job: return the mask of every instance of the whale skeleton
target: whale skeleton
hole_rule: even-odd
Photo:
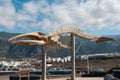
[[[72,66],[71,79],[75,80],[75,49],[74,51],[75,47],[75,35],[80,36],[78,37],[84,38],[90,40],[96,40],[96,43],[100,43],[106,41],[114,41],[114,39],[105,37],[97,36],[93,36],[89,35],[81,30],[76,28],[70,27],[62,27],[64,28],[60,28],[55,30],[54,31],[47,34],[39,33],[41,32],[36,32],[24,34],[19,35],[9,39],[9,41],[12,41],[12,43],[17,44],[32,45],[50,45],[54,43],[55,43],[65,48],[68,48],[68,46],[64,44],[60,41],[59,40],[61,36],[60,35],[68,33],[71,33],[71,45],[72,43],[71,50],[71,64]],[[44,46],[42,48],[42,71],[43,71],[42,74],[42,80],[46,80],[46,54]],[[28,38],[30,39],[25,39]]]
[[[81,30],[77,28],[71,27],[62,27],[64,28],[60,28],[53,31],[47,34],[48,36],[52,36],[59,35],[67,33],[73,33],[82,38],[84,38],[90,40],[96,40],[96,42],[97,44],[105,41],[116,41],[112,38],[99,36],[92,36]]]
[[[73,33],[78,36],[82,38],[84,38],[90,40],[95,40],[97,44],[105,41],[115,41],[114,39],[106,37],[98,36],[93,36],[89,35],[83,31],[77,28],[71,27],[62,27],[64,28],[60,28],[53,31],[47,34],[46,34],[39,32],[35,32],[24,34],[18,35],[9,39],[10,42],[11,40],[13,44],[17,44],[32,45],[49,45],[53,43],[55,43],[61,46],[61,47],[68,48],[68,46],[59,41],[60,37],[60,35],[68,33]],[[26,38],[30,38],[27,40],[21,40],[21,38],[25,39]]]
[[[52,44],[55,44],[56,43],[61,46],[65,48],[69,47],[68,46],[63,44],[59,41],[60,37],[61,36],[56,35],[52,36],[48,36],[42,33],[38,32],[32,32],[34,33],[30,33],[18,35],[9,39],[10,42],[11,40],[13,44],[18,44],[31,45],[48,45],[46,46],[50,45],[49,46]],[[26,40],[25,39],[24,41],[25,38],[30,38]],[[20,39],[20,40],[19,41],[19,39]],[[21,41],[21,39],[22,39],[22,40]],[[29,41],[29,39],[30,39],[30,40]]]

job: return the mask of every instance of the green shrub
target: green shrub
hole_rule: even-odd
[[[110,74],[113,73],[113,70],[120,70],[120,65],[117,65],[113,67],[106,72]]]

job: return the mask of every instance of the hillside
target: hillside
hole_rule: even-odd
[[[33,58],[39,58],[41,57],[41,53],[40,46],[28,46],[20,45],[10,44],[12,43],[8,42],[8,39],[16,35],[19,35],[14,33],[0,32],[0,55],[1,55],[0,57],[15,58],[24,58],[28,57]],[[109,35],[109,37],[111,37],[115,39],[117,41],[113,42],[104,42],[100,44],[96,44],[94,41],[90,41],[76,37],[76,49],[80,44],[82,40],[83,44],[82,45],[79,49],[76,54],[77,55],[83,54],[87,54],[90,53],[88,54],[101,53],[105,53],[120,52],[120,35]],[[62,57],[70,55],[70,48],[66,49],[64,48],[60,48],[60,50],[55,50],[47,49],[48,56],[57,57],[59,56]],[[70,45],[70,37],[68,36],[65,37],[64,35],[61,39],[62,42],[66,44]]]

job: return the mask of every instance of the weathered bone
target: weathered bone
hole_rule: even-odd
[[[43,45],[47,43],[43,40],[17,40],[19,41],[15,41],[11,42],[14,44],[18,44],[31,45]]]
[[[24,34],[19,35],[9,39],[9,41],[13,41],[12,43],[17,44],[33,45],[38,45],[36,44],[41,45],[45,45],[43,44],[47,45],[48,44],[49,45],[51,43],[56,43],[65,48],[68,48],[68,46],[64,44],[62,44],[59,40],[61,34],[68,33],[73,33],[79,36],[80,37],[91,40],[96,40],[96,43],[100,43],[106,41],[114,41],[114,39],[105,37],[97,36],[91,36],[79,29],[71,27],[62,27],[64,28],[60,28],[55,30],[54,31],[47,34],[46,35],[40,32],[36,32]],[[26,37],[31,39],[33,40],[20,40],[14,41],[13,40],[21,38],[23,38]]]
[[[47,34],[47,36],[51,36],[60,35],[66,33],[73,33],[82,38],[84,38],[90,40],[96,40],[96,43],[100,43],[106,41],[116,41],[114,39],[106,37],[97,36],[93,36],[89,35],[83,31],[77,28],[71,27],[62,27],[64,28],[60,28],[53,31]]]
[[[18,35],[9,39],[9,41],[10,41],[20,38],[27,37],[31,39],[34,39],[37,40],[35,39],[40,40],[44,38],[45,38],[45,34],[44,34],[40,32],[32,32],[34,33],[30,33]]]

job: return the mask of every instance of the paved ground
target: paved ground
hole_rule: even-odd
[[[78,77],[74,80],[103,80],[103,77],[94,77],[90,78],[88,77],[84,78],[80,77]],[[58,78],[56,79],[46,79],[49,80],[69,80],[69,78]]]
[[[84,77],[86,78],[80,77],[78,77],[74,80],[103,80],[103,77]],[[52,78],[48,79],[45,80],[69,80],[69,78],[56,78],[50,79]],[[9,76],[0,76],[0,80],[9,80]]]
[[[0,80],[9,80],[9,76],[0,76]]]

